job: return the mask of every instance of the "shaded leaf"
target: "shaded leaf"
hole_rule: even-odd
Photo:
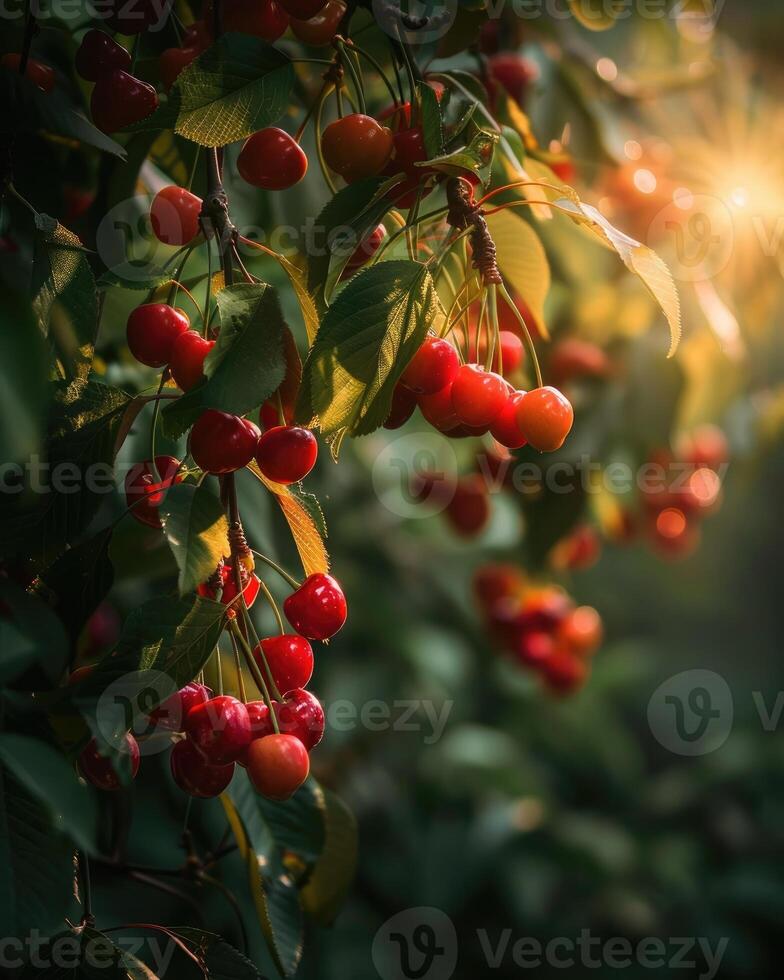
[[[181,595],[191,591],[210,577],[223,557],[229,553],[228,532],[228,523],[223,505],[207,484],[202,483],[198,486],[183,484],[175,485],[168,490],[160,509],[163,523],[164,533],[174,555],[179,570],[178,587]]]
[[[25,461],[40,448],[47,401],[47,360],[45,347],[28,302],[17,296],[6,292],[0,310],[0,458],[4,464]]]
[[[322,790],[324,802],[323,814],[325,834],[324,848],[301,894],[303,908],[308,915],[321,925],[331,925],[343,904],[355,874],[358,854],[358,832],[355,819],[341,799],[328,790]]]
[[[197,956],[204,967],[210,980],[263,980],[262,975],[251,961],[218,935],[197,928],[178,926],[171,928],[171,932],[180,938],[191,951]]]

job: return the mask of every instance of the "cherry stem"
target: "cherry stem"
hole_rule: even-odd
[[[502,282],[498,287],[499,292],[515,316],[522,329],[527,349],[533,365],[538,387],[543,387],[543,382],[541,370],[534,344],[525,320],[507,290],[505,285]]]
[[[282,696],[267,661],[263,650],[261,647],[261,640],[255,628],[246,604],[243,608],[243,612],[246,623],[246,631],[251,634],[254,649],[258,647],[263,661],[267,680],[272,693],[277,700],[282,700]],[[260,580],[260,586],[266,590],[265,584]]]
[[[160,410],[160,404],[162,391],[164,386],[168,368],[162,371],[156,397],[154,401],[153,415],[150,430],[150,444],[151,464],[152,472],[157,483],[161,483],[162,481],[160,473],[157,468],[155,442],[156,444],[156,433]]]
[[[248,667],[256,685],[264,700],[269,710],[273,728],[276,734],[280,734],[277,718],[273,708],[270,692],[253,654],[236,621],[237,620],[229,620],[229,629],[234,635],[244,655]]]
[[[379,61],[369,52],[355,43],[350,39],[343,39],[345,46],[367,60],[374,68],[385,84],[396,108],[400,106],[401,103],[393,86]]]
[[[261,580],[261,588],[272,610],[276,620],[280,635],[285,634],[285,628],[279,608],[274,598],[267,585]]]
[[[329,190],[333,195],[337,193],[337,189],[331,176],[323,154],[323,149],[321,143],[323,108],[329,93],[329,86],[325,86],[317,102],[315,113],[314,125],[315,129],[315,144],[317,156],[322,174]]]
[[[252,553],[276,571],[291,585],[294,590],[299,589],[302,583],[299,582],[274,561],[258,551],[253,550]]]
[[[243,704],[247,703],[247,699],[239,648],[234,632],[229,633],[232,644],[234,654],[235,666],[240,697]]]
[[[356,65],[353,60],[356,55],[350,52],[341,37],[335,37],[335,45],[340,57],[340,63],[347,68],[356,92],[360,112],[366,114],[367,108],[362,83]]]
[[[222,696],[224,692],[223,681],[221,655],[220,650],[218,645],[216,645],[213,656],[216,672],[216,684],[219,696]]]
[[[92,910],[92,892],[89,859],[87,855],[83,850],[78,851],[78,869],[83,909],[82,920],[82,925],[94,925],[95,919]]]

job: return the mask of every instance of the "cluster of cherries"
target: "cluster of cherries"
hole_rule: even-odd
[[[492,563],[480,567],[474,575],[474,591],[488,629],[502,648],[517,664],[537,672],[549,690],[562,695],[573,693],[584,685],[590,673],[590,659],[600,646],[603,634],[601,618],[596,610],[587,606],[577,606],[565,592],[553,586],[533,587],[526,580],[520,569],[515,565]]]

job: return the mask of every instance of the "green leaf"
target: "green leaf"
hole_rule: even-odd
[[[0,600],[4,613],[0,620],[0,682],[4,683],[20,674],[29,667],[40,661],[46,676],[55,684],[67,665],[68,645],[63,625],[50,607],[44,600],[25,591],[6,581],[0,583]]]
[[[302,953],[303,927],[299,895],[294,878],[284,867],[281,854],[259,807],[259,799],[247,778],[235,778],[221,799],[238,846],[240,855],[246,862],[250,889],[261,927],[278,970],[283,978],[295,974]]]
[[[444,130],[441,107],[435,92],[429,85],[420,83],[418,87],[421,99],[422,120],[421,120],[425,146],[428,157],[433,158],[438,157],[444,153]]]
[[[25,937],[34,928],[45,936],[61,925],[69,909],[72,891],[72,868],[73,846],[65,836],[57,831],[43,806],[5,769],[0,774],[0,935],[7,937]]]
[[[303,908],[308,915],[321,925],[331,925],[344,902],[355,874],[358,855],[358,831],[355,819],[341,799],[328,790],[322,790],[324,806],[323,814],[325,837],[324,848],[301,894]]]
[[[322,432],[331,434],[345,428],[353,435],[367,434],[378,428],[388,415],[395,385],[403,371],[420,346],[429,328],[435,327],[442,313],[427,266],[409,261],[380,262],[351,280],[327,312],[304,367],[297,416],[303,423],[317,417]]]
[[[637,275],[661,308],[669,324],[671,341],[668,356],[673,357],[680,341],[682,330],[680,300],[674,280],[667,266],[651,248],[638,242],[617,229],[594,207],[570,198],[565,198],[554,202],[561,208],[567,211],[574,220],[590,229],[608,247],[616,252],[629,270]]]
[[[31,287],[33,298],[33,306],[43,334],[48,338],[57,362],[58,374],[67,380],[86,379],[92,363],[93,349],[98,327],[98,311],[96,285],[82,244],[75,235],[47,215],[37,215],[36,221],[35,248]]]
[[[72,764],[59,752],[50,745],[36,738],[3,732],[0,736],[0,763],[47,809],[52,826],[58,831],[67,834],[78,847],[92,853],[96,852],[97,813],[94,796],[78,778]]]
[[[544,247],[531,225],[510,210],[504,210],[488,216],[487,223],[496,246],[498,263],[507,285],[523,300],[533,316],[540,333],[544,336],[548,336],[544,315],[544,305],[549,291],[551,279],[550,268]]]
[[[259,796],[254,798],[278,848],[296,855],[304,862],[310,864],[315,863],[322,854],[325,844],[325,831],[323,813],[325,807],[324,792],[312,777],[297,791],[291,799],[282,803],[269,800]]]
[[[181,73],[167,101],[152,115],[129,129],[136,131],[174,128],[177,133],[203,146],[221,146],[240,140],[277,121],[285,113],[294,83],[294,72],[289,58],[282,52],[256,37],[242,34],[226,34]]]
[[[179,937],[192,952],[197,955],[210,980],[263,980],[262,975],[252,962],[218,935],[197,928],[177,926],[170,929],[171,933]]]
[[[476,174],[486,183],[489,177],[496,147],[499,141],[499,133],[477,128],[467,145],[463,147],[453,151],[416,164],[417,167],[436,169],[451,176],[459,176],[468,171]]]
[[[5,464],[24,462],[40,449],[47,401],[47,362],[46,351],[28,302],[13,293],[6,293],[0,308],[0,460]]]
[[[310,251],[308,262],[308,288],[314,296],[321,311],[325,310],[331,292],[341,273],[357,246],[379,223],[390,208],[389,200],[381,192],[389,180],[384,177],[370,177],[358,181],[339,190],[328,202],[316,218],[315,227],[319,229],[320,239]]]
[[[61,554],[68,544],[79,539],[102,503],[115,490],[112,469],[116,451],[116,443],[126,411],[132,403],[130,396],[119,389],[91,380],[86,383],[55,384],[46,450],[45,467],[35,470],[24,492],[17,494],[0,521],[0,537],[5,554],[15,554],[19,551],[35,557],[44,568]]]
[[[71,641],[75,644],[86,622],[107,594],[114,581],[114,569],[109,556],[109,548],[114,530],[112,526],[64,552],[56,562],[39,577],[45,586],[50,604],[68,631]]]
[[[132,290],[149,291],[171,282],[172,272],[164,269],[150,266],[148,262],[140,260],[139,268],[144,270],[144,276],[128,275],[129,271],[134,269],[134,261],[129,261],[120,266],[107,270],[99,279],[96,285],[99,290],[104,290],[116,287]]]
[[[161,512],[165,535],[174,555],[179,571],[178,586],[181,596],[193,590],[212,575],[222,558],[229,553],[228,524],[223,504],[206,483],[196,486],[181,483],[170,488],[161,507]]]
[[[173,438],[180,436],[204,410],[210,408],[238,415],[244,415],[260,406],[280,385],[285,375],[283,340],[284,321],[276,291],[266,284],[238,284],[222,290],[215,296],[221,319],[221,330],[215,346],[206,359],[204,367],[207,381],[164,408],[162,416],[166,433]]]

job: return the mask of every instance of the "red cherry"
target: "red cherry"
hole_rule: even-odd
[[[511,391],[502,411],[492,424],[490,428],[491,435],[503,446],[509,449],[520,448],[526,444],[526,439],[520,429],[518,419],[518,408],[526,392],[518,391]]]
[[[525,631],[539,631],[551,633],[557,628],[569,612],[571,608],[571,603],[567,596],[555,588],[548,588],[529,594],[526,598],[518,620],[520,628]]]
[[[327,0],[279,0],[280,5],[290,17],[302,20],[308,20],[314,17],[322,11],[326,5]]]
[[[142,33],[158,23],[164,15],[168,15],[169,9],[168,4],[161,8],[160,0],[134,0],[130,3],[126,0],[111,0],[109,15],[106,21],[107,25],[115,32],[126,35],[134,35]]]
[[[380,122],[391,118],[395,124],[395,129],[410,128],[411,118],[411,105],[408,101],[396,106],[392,104],[388,106],[377,115]],[[441,102],[445,93],[446,89],[444,84],[435,80],[428,80],[426,83],[434,92],[439,103]]]
[[[174,483],[180,483],[183,477],[179,473],[180,462],[171,456],[157,456],[155,460],[160,480],[156,479],[150,461],[135,464],[128,472],[125,479],[126,502],[134,518],[141,523],[154,528],[161,528],[162,524],[159,516],[158,509],[164,498],[166,490]]]
[[[384,428],[391,430],[398,429],[408,421],[417,406],[417,398],[411,390],[399,383],[394,387],[390,412],[384,424]]]
[[[180,48],[176,47],[165,49],[159,57],[158,66],[159,75],[164,87],[167,92],[172,88],[182,71],[198,57],[202,50],[192,45]]]
[[[264,659],[265,658],[278,690],[284,694],[296,688],[304,688],[310,680],[313,672],[314,664],[313,650],[309,642],[303,637],[293,634],[285,634],[263,639],[253,652],[265,679]]]
[[[519,429],[534,448],[542,452],[555,451],[562,446],[572,427],[574,415],[571,404],[561,392],[551,386],[534,389],[526,394],[518,406],[518,421]]]
[[[47,94],[51,92],[55,86],[56,78],[54,70],[50,66],[29,57],[25,69],[25,77],[34,84],[42,91]],[[21,62],[21,53],[10,53],[2,56],[2,64],[11,71],[18,73]]]
[[[507,330],[501,330],[499,334],[500,358],[497,348],[494,354],[492,368],[500,373],[505,377],[512,374],[519,369],[524,360],[525,352],[523,342],[517,334]],[[478,362],[484,362],[487,350],[487,339],[484,333],[478,343],[477,358]]]
[[[153,231],[158,240],[165,244],[180,246],[189,244],[200,234],[199,217],[202,207],[202,200],[186,189],[175,185],[170,185],[158,192],[151,205],[150,218]]]
[[[574,529],[569,535],[557,543],[552,551],[551,560],[553,566],[560,569],[581,570],[592,567],[599,559],[601,552],[601,540],[597,531],[590,524],[582,524]]]
[[[424,134],[420,125],[412,128],[404,129],[394,134],[394,154],[392,162],[396,172],[402,171],[411,176],[419,177],[427,172],[427,168],[416,167],[417,163],[427,160],[428,156],[424,140]]]
[[[251,739],[254,740],[265,736],[274,732],[274,728],[272,723],[270,710],[267,704],[263,701],[250,702],[246,705],[251,725]],[[272,701],[273,709],[279,702]]]
[[[479,601],[486,608],[490,608],[500,599],[514,596],[520,594],[525,584],[525,577],[518,566],[511,564],[489,563],[482,566],[474,573],[473,582],[473,590]]]
[[[81,774],[87,781],[97,788],[107,791],[114,791],[120,788],[121,784],[118,776],[113,767],[111,759],[101,754],[94,737],[82,751],[78,758],[78,767]],[[127,733],[119,751],[130,756],[131,772],[132,779],[137,775],[140,763],[140,753],[138,744],[135,738],[131,733]]]
[[[204,685],[195,682],[191,682],[166,699],[155,709],[149,714],[149,720],[157,730],[179,732],[184,730],[185,719],[189,711],[198,704],[205,703],[213,697],[212,691]]]
[[[281,734],[272,734],[252,742],[247,754],[247,771],[252,784],[261,795],[269,799],[283,801],[290,798],[308,777],[310,766],[309,757],[307,751],[299,740],[291,735]]]
[[[235,32],[254,35],[270,42],[278,40],[286,30],[289,24],[289,16],[276,0],[223,0],[222,7],[223,28],[225,32]],[[207,0],[203,13],[203,18],[208,29],[212,30],[214,19],[212,0]]]
[[[127,322],[127,343],[132,354],[141,363],[151,367],[161,367],[169,363],[176,339],[190,328],[188,317],[180,311],[166,304],[153,304],[141,305],[133,310]]]
[[[274,705],[280,731],[294,736],[299,739],[308,751],[320,743],[323,737],[325,726],[325,717],[323,709],[317,698],[309,692],[301,689],[297,689],[287,692],[282,703]]]
[[[309,576],[301,586],[284,600],[284,613],[296,632],[312,640],[325,640],[336,634],[343,626],[347,617],[347,603],[339,584],[332,576],[320,573],[316,573]]]
[[[610,361],[606,353],[595,344],[574,338],[567,338],[554,346],[549,361],[549,371],[554,383],[560,385],[575,378],[586,377],[600,378],[609,375],[611,368]]]
[[[329,0],[317,15],[307,19],[292,18],[290,22],[292,33],[305,44],[313,46],[323,46],[331,43],[337,31],[346,9],[345,3],[340,0]]]
[[[508,387],[503,378],[492,372],[488,372],[475,363],[460,366],[451,389],[452,404],[456,415],[460,421],[471,427],[489,427],[500,414],[506,403],[508,396]]]
[[[109,73],[100,77],[93,90],[91,97],[91,112],[93,121],[96,127],[106,133],[115,132],[142,120],[153,113],[158,105],[158,98],[154,87],[119,69],[115,69]]]
[[[325,159],[330,168],[343,177],[348,183],[377,174],[382,170],[390,156],[393,145],[393,133],[387,128],[382,126],[372,117],[359,113],[354,113],[332,122],[324,131],[322,138],[322,148]]]
[[[282,190],[292,187],[302,180],[308,170],[308,158],[297,142],[284,130],[273,127],[268,127],[255,133],[248,138],[242,148],[237,161],[237,168],[242,178],[253,186],[268,190]]]
[[[172,349],[169,365],[173,378],[182,391],[188,391],[205,380],[204,367],[204,360],[215,345],[215,341],[203,338],[200,334],[193,330],[189,330],[177,337]]]
[[[190,437],[190,451],[196,464],[204,471],[215,474],[223,474],[233,472],[246,466],[255,455],[260,435],[259,429],[250,421],[231,414],[210,409],[203,413],[193,426]]]
[[[685,462],[693,466],[698,470],[704,469],[718,470],[729,461],[729,444],[723,431],[716,425],[706,424],[697,427],[689,434],[680,439],[677,447],[679,457]]]
[[[211,31],[203,18],[194,22],[185,29],[183,36],[182,42],[184,46],[197,48],[201,52],[211,45],[212,41]]]
[[[189,712],[185,720],[185,731],[187,735],[209,763],[215,765],[227,765],[240,757],[250,741],[251,735],[251,728],[247,710],[243,703],[232,697],[223,695],[194,706]]]
[[[386,230],[384,224],[379,224],[362,240],[350,257],[341,275],[341,281],[349,278],[369,261],[377,252],[386,237]]]
[[[520,662],[531,667],[541,667],[552,656],[555,649],[555,642],[551,633],[540,631],[526,631],[519,635],[514,652]]]
[[[488,65],[491,76],[504,88],[513,99],[519,103],[523,102],[532,83],[538,80],[540,72],[537,65],[529,59],[515,53],[503,52],[491,56],[488,60]]]
[[[588,668],[585,661],[575,656],[567,650],[556,649],[542,664],[543,675],[547,686],[553,693],[564,695],[573,693],[585,684],[588,674]]]
[[[74,62],[77,73],[85,80],[95,82],[102,76],[117,68],[127,72],[131,64],[131,56],[129,52],[103,31],[92,29],[86,32],[76,53]]]
[[[435,428],[440,432],[447,433],[457,428],[460,423],[453,406],[451,394],[453,385],[448,385],[430,395],[424,395],[418,396],[418,404],[423,417]]]
[[[472,474],[458,480],[454,490],[454,494],[446,508],[445,515],[449,523],[455,532],[464,537],[473,537],[480,533],[488,523],[490,516],[490,502],[486,484],[480,474]]]
[[[220,566],[221,596],[220,601],[225,605],[229,604],[237,597],[238,593],[234,572],[230,563],[225,563]],[[254,573],[247,581],[242,591],[245,603],[248,608],[252,607],[260,591],[260,579]],[[216,600],[219,591],[210,583],[212,582],[203,583],[197,587],[197,593],[201,596]]]
[[[170,761],[171,770],[174,781],[181,790],[191,796],[199,798],[213,798],[219,796],[228,786],[233,776],[235,767],[233,762],[226,765],[210,765],[191,741],[185,739],[176,743],[172,749]]]
[[[457,375],[460,364],[457,351],[448,341],[434,337],[427,337],[402,374],[401,383],[412,391],[420,395],[432,395],[452,383]]]
[[[590,656],[595,653],[601,644],[603,636],[603,629],[601,617],[594,608],[587,606],[581,606],[571,611],[559,625],[557,636],[560,643],[577,656]]]
[[[259,440],[256,456],[257,462],[262,473],[267,479],[279,484],[286,485],[298,482],[310,473],[317,459],[318,445],[315,437],[309,429],[295,426],[276,426],[263,434]]]

